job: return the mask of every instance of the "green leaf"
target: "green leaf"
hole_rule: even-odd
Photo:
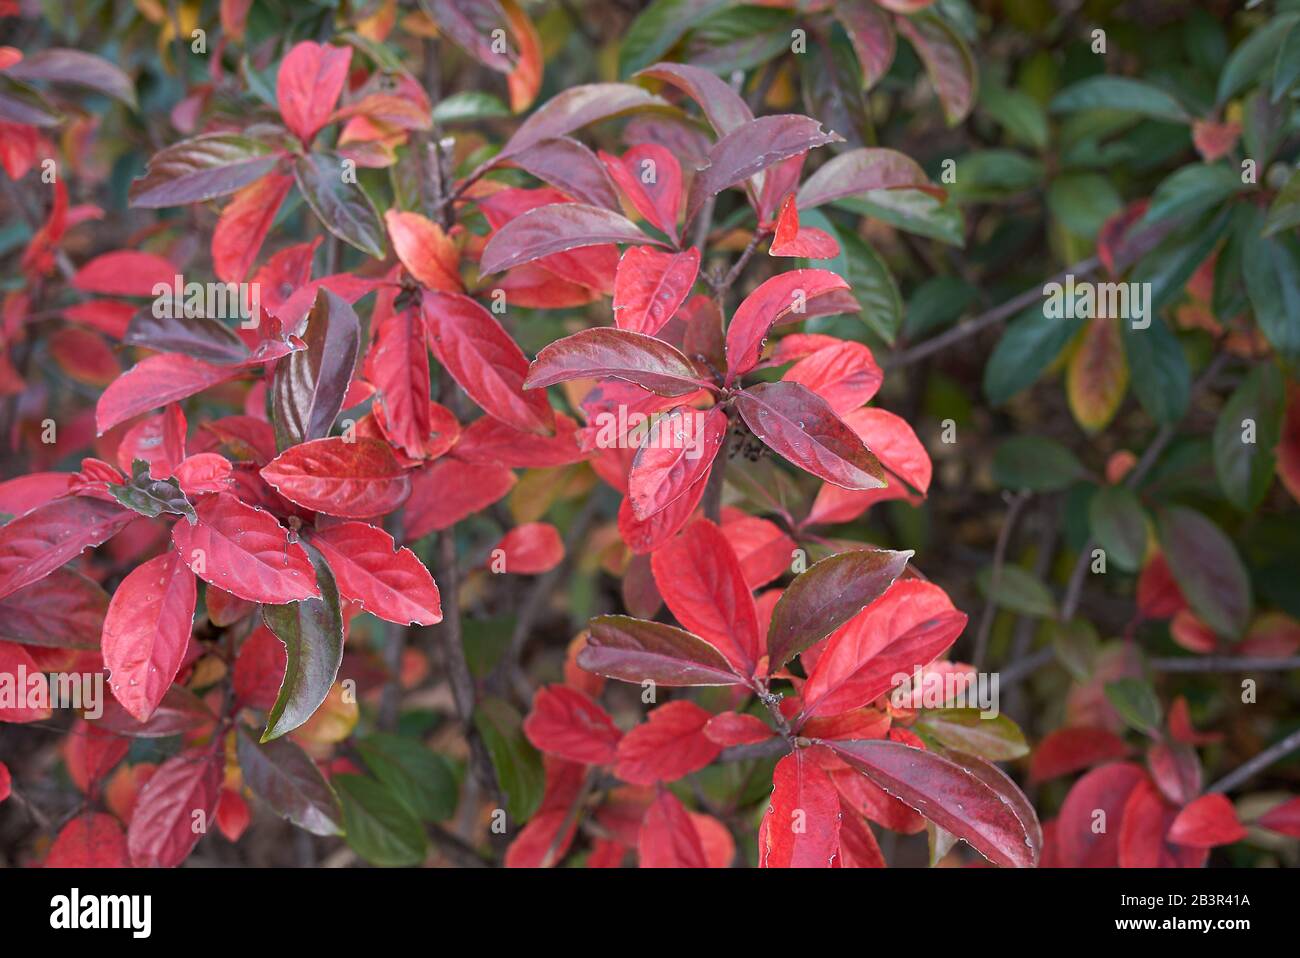
[[[652,0],[637,16],[627,28],[619,48],[619,77],[625,80],[633,74],[662,60],[671,48],[696,24],[718,10],[728,6],[728,0]]]
[[[1001,200],[1038,188],[1044,182],[1045,170],[1041,161],[1012,150],[993,149],[968,153],[956,159],[955,181],[950,188],[951,195],[960,202],[981,202]]]
[[[1254,311],[1256,322],[1270,343],[1287,362],[1293,363],[1300,360],[1300,245],[1292,234],[1265,238],[1252,229],[1243,234],[1242,266],[1247,293]]]
[[[1231,541],[1217,525],[1202,514],[1184,507],[1171,507],[1158,514],[1157,527],[1161,547],[1172,574],[1195,614],[1218,634],[1230,639],[1242,636],[1251,617],[1252,601],[1250,581],[1245,567]]]
[[[1092,497],[1089,508],[1091,532],[1105,552],[1108,559],[1124,572],[1135,572],[1140,568],[1146,551],[1147,539],[1146,515],[1134,493],[1124,486],[1102,486]]]
[[[1108,110],[1125,112],[1148,118],[1176,122],[1188,122],[1192,118],[1177,100],[1163,90],[1145,82],[1118,76],[1096,75],[1074,84],[1057,95],[1050,105],[1051,113],[1068,113],[1083,110]]]
[[[1125,321],[1121,326],[1130,373],[1130,384],[1143,408],[1160,424],[1175,424],[1183,418],[1190,400],[1191,372],[1181,344],[1162,319],[1153,316],[1148,327],[1140,329]]]
[[[1293,87],[1300,74],[1300,27],[1293,23],[1279,46],[1274,65],[1271,99],[1276,102]]]
[[[1101,645],[1097,630],[1087,620],[1074,619],[1067,622],[1052,621],[1048,624],[1053,649],[1057,659],[1073,678],[1082,683],[1091,677]]]
[[[1275,198],[1269,209],[1263,232],[1266,237],[1285,230],[1290,230],[1300,226],[1300,172],[1294,172]]]
[[[295,181],[304,198],[324,227],[338,238],[376,259],[383,259],[386,255],[385,230],[372,200],[357,182],[344,182],[344,159],[336,154],[313,153],[294,162]],[[354,168],[349,179],[356,180]]]
[[[982,594],[994,601],[998,606],[1023,615],[1044,618],[1053,617],[1056,613],[1055,601],[1046,586],[1029,571],[1019,566],[1007,564],[1001,567],[996,587],[993,582],[994,567],[986,566],[977,574],[977,583]]]
[[[923,709],[918,716],[916,727],[922,737],[931,739],[943,747],[978,756],[991,761],[1008,761],[1029,754],[1029,748],[1021,730],[1013,721],[1002,713],[985,719],[978,708]]]
[[[1011,137],[1041,151],[1047,146],[1048,138],[1047,117],[1040,103],[1033,97],[1021,91],[986,83],[982,85],[979,106],[1003,127]]]
[[[479,702],[474,714],[474,724],[486,747],[507,803],[507,810],[514,821],[524,821],[530,818],[540,804],[545,784],[545,776],[540,755],[527,740],[522,731],[522,718],[512,706],[499,698],[488,697]]]
[[[322,775],[314,761],[292,739],[282,738],[260,744],[247,729],[241,727],[237,736],[237,755],[245,784],[281,817],[313,834],[324,836],[343,834],[343,816],[337,795]]]
[[[1245,189],[1240,173],[1225,165],[1197,163],[1182,167],[1162,181],[1156,189],[1141,225],[1149,226],[1170,219],[1196,216],[1218,205],[1235,194]]]
[[[446,821],[455,814],[458,797],[458,784],[453,770],[447,760],[418,741],[387,733],[375,733],[356,743],[357,750],[372,773],[409,809],[422,821]]]
[[[1036,492],[1060,491],[1087,473],[1073,452],[1058,442],[1040,436],[1022,435],[1005,440],[995,452],[992,467],[993,480],[999,485],[1013,491],[1028,490]]]
[[[852,231],[834,229],[841,248],[840,255],[823,267],[844,276],[861,307],[859,318],[891,346],[894,342],[902,321],[903,309],[901,294],[890,270],[874,249]],[[819,211],[813,210],[807,214],[809,225],[826,228],[818,225],[815,218]],[[822,216],[826,226],[831,226]]]
[[[1232,51],[1219,78],[1216,102],[1221,106],[1259,79],[1266,69],[1275,63],[1279,50],[1291,29],[1300,19],[1298,13],[1273,17],[1254,31]]]
[[[497,97],[489,93],[471,90],[455,93],[445,98],[434,107],[432,114],[434,121],[442,125],[486,119],[508,117],[510,113],[508,107]]]
[[[964,245],[964,219],[959,207],[950,199],[944,202],[927,193],[916,190],[901,189],[897,190],[873,190],[859,196],[844,198],[834,201],[833,205],[880,220],[908,232],[959,247]]]
[[[283,605],[263,605],[263,621],[286,646],[287,658],[285,677],[270,713],[261,741],[270,741],[304,724],[326,699],[337,675],[343,657],[343,631],[338,591],[330,569],[318,552],[307,543],[300,543],[313,563],[321,596]]]
[[[379,866],[412,866],[422,864],[427,852],[427,838],[422,825],[407,808],[382,785],[359,775],[335,775],[333,782],[341,797],[348,844],[366,861]]]
[[[177,480],[173,478],[158,480],[151,478],[148,463],[141,459],[135,459],[133,463],[131,477],[123,484],[108,483],[108,492],[121,504],[146,517],[155,518],[165,513],[184,516],[192,526],[197,523],[197,515],[187,496],[181,489]]]
[[[1130,276],[1132,282],[1151,282],[1150,298],[1147,308],[1153,315],[1181,292],[1194,272],[1213,250],[1230,221],[1230,211],[1224,209],[1209,222],[1200,221],[1167,237],[1137,263]]]
[[[978,289],[958,276],[940,275],[927,279],[916,288],[907,303],[903,327],[909,339],[915,340],[925,335],[952,326],[966,310],[975,303],[978,297]]]
[[[1161,722],[1162,710],[1158,699],[1150,683],[1143,679],[1129,677],[1105,683],[1105,694],[1123,721],[1131,727],[1148,735],[1158,734]]]
[[[1053,180],[1048,189],[1047,202],[1052,213],[1071,234],[1087,239],[1094,239],[1107,219],[1123,207],[1123,200],[1109,178],[1096,173],[1066,173]]]
[[[1032,307],[1008,324],[986,364],[983,380],[984,393],[993,405],[1002,405],[1017,393],[1033,384],[1071,340],[1084,321],[1080,318],[1051,318],[1044,315],[1043,306],[1039,304]]]
[[[1272,483],[1276,461],[1275,450],[1280,439],[1284,401],[1284,386],[1282,377],[1276,366],[1266,363],[1254,367],[1224,406],[1216,423],[1213,438],[1213,451],[1216,474],[1227,498],[1236,508],[1244,512],[1251,512],[1262,503]]]

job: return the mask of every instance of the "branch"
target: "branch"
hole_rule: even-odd
[[[1176,673],[1273,671],[1287,671],[1300,669],[1300,656],[1287,658],[1265,657],[1199,656],[1193,658],[1187,657],[1151,658],[1148,664],[1154,671]]]
[[[1256,774],[1300,748],[1300,730],[1296,730],[1283,739],[1245,763],[1209,787],[1206,792],[1217,793],[1230,791],[1243,783]]]
[[[1007,514],[1001,527],[995,548],[992,576],[975,643],[972,663],[977,671],[982,669],[997,607],[996,594],[1005,560],[1005,555],[1012,532],[1022,509],[1033,493],[1022,491],[1009,497]]]
[[[1059,282],[1069,275],[1078,277],[1093,274],[1101,263],[1097,257],[1092,257],[1066,268],[1040,285],[1034,287],[976,317],[922,343],[883,359],[880,364],[886,370],[912,364],[967,338],[1014,315],[1042,298],[1042,287],[1053,282]]]

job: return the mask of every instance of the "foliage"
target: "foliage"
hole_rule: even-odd
[[[26,813],[3,837],[8,857],[51,865],[176,866],[193,857],[249,864],[299,863],[843,867],[984,862],[1010,867],[1185,866],[1295,862],[1296,711],[1300,548],[1300,174],[1300,4],[1154,6],[1135,21],[1120,6],[913,0],[525,4],[515,0],[380,0],[343,4],[188,0],[179,4],[0,4],[0,151],[8,208],[0,360],[0,676],[107,677],[104,703],[0,698],[0,801]]]

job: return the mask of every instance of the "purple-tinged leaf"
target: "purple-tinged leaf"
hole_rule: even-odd
[[[654,337],[625,330],[604,327],[585,330],[551,344],[542,350],[532,364],[523,385],[526,390],[577,379],[610,377],[633,383],[662,396],[682,396],[700,389],[714,389],[712,385],[701,379],[692,363],[674,347]]]

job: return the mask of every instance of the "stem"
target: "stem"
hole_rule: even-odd
[[[883,368],[888,369],[909,365],[942,350],[1008,318],[1031,305],[1042,297],[1042,285],[1064,279],[1067,275],[1086,276],[1096,271],[1100,263],[1098,258],[1092,257],[1064,269],[1041,285],[1033,287],[976,317],[922,343],[885,358],[881,363]]]
[[[1001,527],[995,548],[993,569],[989,589],[976,638],[972,664],[978,672],[983,666],[996,610],[996,594],[1005,560],[1005,555],[1012,532],[1018,520],[1020,513],[1032,494],[1027,491],[1020,491],[1009,498],[1007,514]]]
[[[1300,730],[1297,730],[1242,765],[1209,787],[1206,791],[1212,793],[1227,792],[1237,787],[1259,772],[1295,751],[1300,749]]]

